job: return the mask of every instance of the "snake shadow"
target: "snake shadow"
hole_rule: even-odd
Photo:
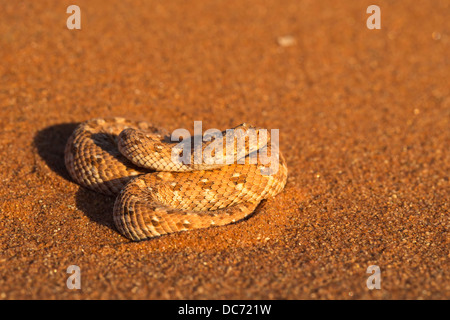
[[[65,167],[64,158],[64,150],[68,139],[79,123],[64,123],[50,126],[38,131],[35,135],[33,141],[35,147],[39,155],[45,162],[49,168],[60,176],[69,181],[72,181],[68,172]]]
[[[64,157],[65,146],[70,136],[79,123],[64,123],[50,126],[38,131],[33,138],[33,142],[38,154],[44,161],[51,170],[71,183],[75,183],[70,176],[65,166]],[[109,227],[115,231],[117,231],[114,225],[112,213],[115,198],[106,196],[84,188],[80,186],[75,196],[76,207],[80,210],[90,219],[95,222]]]
[[[113,218],[113,212],[115,197],[103,195],[80,186],[75,196],[76,206],[81,211],[91,220],[97,223],[108,227],[116,232],[118,231],[115,226]]]

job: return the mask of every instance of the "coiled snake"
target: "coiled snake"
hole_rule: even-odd
[[[79,125],[68,140],[65,151],[65,165],[71,176],[78,184],[106,195],[117,195],[113,212],[114,222],[118,230],[127,238],[138,241],[169,233],[229,224],[242,219],[254,211],[262,200],[275,196],[284,188],[287,178],[287,168],[283,156],[277,151],[278,169],[263,175],[263,170],[268,168],[267,161],[262,161],[260,154],[263,149],[269,153],[274,153],[269,135],[254,147],[246,141],[247,152],[238,163],[226,164],[197,163],[193,161],[195,153],[192,139],[185,141],[193,151],[189,163],[174,161],[171,155],[175,145],[165,131],[155,127],[146,122],[137,122],[119,118],[89,120]],[[233,154],[237,154],[237,144],[227,145],[220,157],[230,150]],[[200,151],[206,151],[211,142],[201,144]],[[252,127],[244,124],[236,128],[247,130]],[[252,162],[250,155],[258,154],[256,161]],[[222,135],[225,142],[225,130]],[[182,156],[183,152],[176,151]]]

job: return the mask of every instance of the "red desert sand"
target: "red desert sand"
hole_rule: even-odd
[[[369,30],[366,25],[368,3],[363,1],[120,1],[75,1],[81,10],[81,30],[68,30],[66,9],[73,1],[0,2],[0,299],[450,299],[449,253],[450,89],[450,1],[376,1],[381,10],[381,29]],[[260,205],[250,218],[227,226],[182,232],[140,242],[130,242],[116,230],[112,217],[113,199],[75,185],[64,166],[63,152],[67,139],[77,124],[91,118],[115,116],[146,121],[170,131],[179,128],[193,129],[194,121],[203,121],[203,128],[227,129],[244,122],[260,127],[280,130],[280,147],[290,171],[284,192]],[[367,289],[367,269],[373,265],[380,267],[381,289]],[[81,290],[69,289],[66,284],[71,264],[81,269]]]

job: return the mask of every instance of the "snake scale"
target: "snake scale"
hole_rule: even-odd
[[[270,135],[252,150],[250,144],[246,141],[247,152],[240,162],[231,164],[185,163],[175,162],[170,156],[175,145],[165,131],[146,122],[133,121],[121,118],[93,119],[79,124],[68,140],[65,150],[65,165],[71,176],[78,184],[103,194],[116,196],[113,212],[114,222],[119,232],[129,239],[136,241],[147,239],[169,233],[229,224],[240,220],[251,214],[262,200],[275,196],[284,188],[287,178],[287,169],[285,160],[278,150],[279,170],[264,175],[261,169],[268,168],[267,163],[263,164],[258,153],[257,163],[250,161],[249,155],[264,148],[271,153]],[[204,151],[210,143],[202,143],[200,151]],[[244,130],[254,128],[244,124],[239,127]],[[236,153],[237,146],[233,144],[232,151]],[[227,145],[220,157],[225,154],[227,148],[232,148]],[[182,142],[193,144],[190,140]]]

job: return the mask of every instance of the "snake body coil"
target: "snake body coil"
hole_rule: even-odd
[[[93,119],[79,125],[68,140],[65,151],[65,164],[71,176],[78,184],[106,195],[117,195],[113,213],[115,225],[120,232],[129,239],[137,241],[169,233],[228,224],[242,219],[254,211],[262,200],[275,196],[284,188],[287,177],[287,167],[282,154],[278,153],[279,165],[277,170],[271,174],[263,174],[262,170],[267,168],[267,162],[261,161],[259,154],[255,163],[250,160],[251,149],[238,164],[214,165],[192,161],[188,164],[174,162],[171,157],[171,152],[174,146],[164,131],[144,122],[136,122],[120,118]],[[264,148],[269,152],[275,152],[271,149],[270,138],[262,145],[258,145],[259,151]],[[205,142],[201,147],[202,152],[209,145]],[[232,145],[235,153],[236,145]],[[243,125],[244,130],[249,126]]]

